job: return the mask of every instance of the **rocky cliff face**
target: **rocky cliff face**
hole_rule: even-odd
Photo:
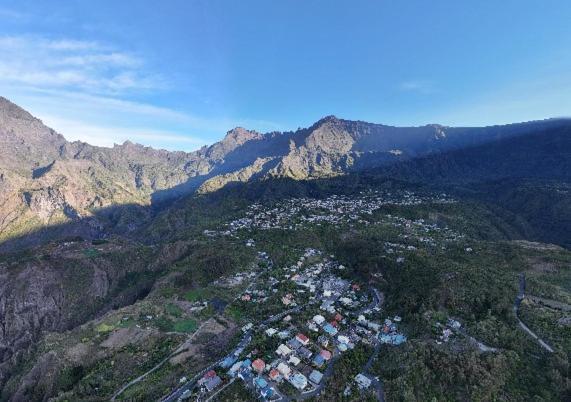
[[[46,331],[59,332],[73,328],[109,309],[132,303],[147,293],[153,282],[147,279],[156,275],[162,264],[157,264],[153,253],[148,249],[124,242],[107,245],[92,246],[85,242],[69,242],[34,250],[32,257],[20,254],[4,258],[0,265],[0,389],[13,373],[14,368],[33,351],[34,345]],[[158,261],[165,261],[166,256],[161,256]],[[130,274],[129,281],[124,280]]]

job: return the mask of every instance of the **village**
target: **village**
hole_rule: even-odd
[[[335,274],[345,268],[318,250],[307,249],[294,266],[283,268],[282,280],[294,285],[296,289],[278,298],[284,310],[257,324],[247,323],[242,327],[243,337],[238,346],[214,367],[204,373],[193,390],[181,395],[183,399],[193,397],[199,400],[204,400],[231,381],[240,380],[254,396],[273,401],[305,399],[318,394],[324,388],[326,378],[333,374],[333,364],[340,355],[349,351],[359,344],[364,344],[378,352],[380,344],[399,346],[406,341],[406,336],[397,329],[402,317],[397,316],[380,319],[383,297],[382,293],[373,288],[363,290],[360,284],[348,282]],[[347,393],[364,391],[378,383],[377,379],[365,372],[356,372],[352,383],[347,385]],[[252,288],[241,295],[241,302],[254,304],[268,301],[266,294]],[[273,281],[276,291],[282,281]]]
[[[407,336],[399,329],[404,319],[398,315],[388,316],[383,314],[384,294],[371,285],[360,283],[345,275],[346,268],[332,256],[316,249],[306,248],[293,265],[275,267],[266,251],[258,251],[258,257],[266,262],[264,271],[255,274],[240,273],[220,281],[241,283],[246,277],[253,279],[245,290],[235,298],[239,309],[249,312],[238,345],[221,360],[208,367],[194,382],[190,381],[164,400],[171,401],[179,399],[210,400],[236,381],[240,381],[253,397],[273,401],[305,400],[322,393],[330,376],[334,375],[334,363],[342,356],[360,345],[367,347],[371,354],[368,363],[354,374],[345,387],[345,395],[357,395],[371,391],[379,400],[383,400],[382,381],[368,373],[368,369],[383,347],[397,347],[407,341]],[[245,247],[257,248],[256,241],[248,235],[257,230],[301,230],[311,225],[353,226],[384,225],[394,231],[396,240],[385,242],[385,248],[379,251],[387,258],[403,264],[406,255],[427,247],[445,250],[448,244],[461,240],[463,236],[448,228],[424,221],[407,219],[391,214],[380,214],[376,211],[387,205],[407,206],[428,203],[450,204],[456,202],[447,196],[418,196],[410,192],[394,193],[362,192],[357,196],[332,196],[322,200],[305,198],[289,199],[270,206],[258,204],[250,206],[245,217],[232,220],[223,230],[206,230],[204,236],[231,236],[242,240]],[[436,342],[446,342],[453,332],[450,328],[444,326],[442,335]]]

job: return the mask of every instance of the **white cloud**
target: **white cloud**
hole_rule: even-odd
[[[142,60],[134,55],[116,50],[93,41],[85,41],[70,39],[54,39],[31,36],[2,36],[0,40],[0,83],[34,86],[44,88],[61,88],[86,91],[97,93],[120,93],[128,91],[158,88],[164,86],[164,81],[155,74],[145,73]]]

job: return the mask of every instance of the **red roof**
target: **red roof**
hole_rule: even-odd
[[[320,355],[326,360],[330,360],[332,355],[330,351],[323,349],[322,351],[321,349]]]
[[[343,319],[343,317],[338,313],[337,313],[334,318],[335,318],[336,321],[342,321]]]
[[[260,372],[264,370],[265,366],[265,362],[264,361],[260,359],[257,359],[252,362],[252,366],[255,370]]]
[[[338,328],[339,325],[337,321],[334,320],[329,323],[333,326],[333,327]]]
[[[278,370],[274,369],[272,369],[269,374],[269,376],[271,379],[275,379],[275,378],[279,377],[280,374]]]
[[[211,378],[216,376],[216,372],[214,370],[210,370],[202,377],[206,379]]]
[[[303,334],[302,333],[298,333],[296,337],[300,342],[305,343],[309,342],[309,338]]]

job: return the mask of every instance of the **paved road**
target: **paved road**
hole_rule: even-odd
[[[522,301],[525,297],[525,290],[526,282],[524,273],[519,274],[519,291],[514,303],[514,311],[520,327],[533,338],[537,341],[542,348],[551,353],[555,352],[554,351],[551,346],[550,346],[530,329],[525,325],[519,317],[519,309]]]
[[[176,355],[181,352],[183,346],[188,342],[194,338],[195,336],[208,321],[206,321],[187,339],[183,342],[170,354],[162,360],[156,365],[148,371],[126,384],[122,387],[112,396],[111,401],[115,401],[125,390],[137,383],[141,381],[149,375],[157,370],[165,364],[169,360]]]
[[[383,381],[369,374],[369,370],[370,370],[374,361],[377,357],[380,352],[381,346],[382,345],[378,340],[375,345],[374,350],[362,370],[362,373],[372,380],[371,386],[375,389],[375,393],[379,402],[385,402],[384,393]],[[367,308],[374,308],[381,305],[384,301],[384,295],[375,288],[370,288],[373,295],[373,300],[372,305]]]

